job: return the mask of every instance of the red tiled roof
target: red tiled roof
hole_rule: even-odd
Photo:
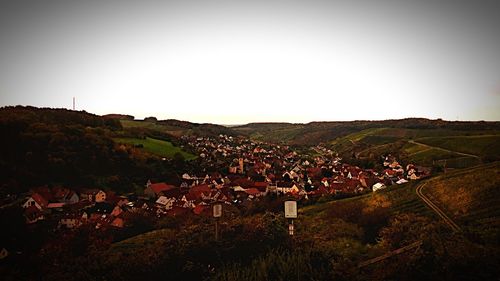
[[[190,189],[190,193],[191,191],[194,192],[207,192],[207,193],[211,191],[211,189],[209,185],[208,184],[205,184],[201,185],[195,186]]]
[[[65,197],[69,196],[70,192],[70,190],[66,188],[62,187],[55,187],[53,190],[53,197],[58,200],[65,199]]]
[[[233,186],[234,185],[238,185],[244,188],[249,187],[254,185],[254,182],[245,178],[238,178],[232,181]]]
[[[65,204],[65,203],[50,203],[46,206],[49,208],[61,208],[66,205]]]
[[[169,185],[165,183],[154,183],[156,184],[151,184],[150,186],[154,193],[157,194],[163,191],[166,191],[171,189],[175,187],[173,185]]]
[[[174,205],[171,210],[167,211],[167,214],[173,216],[182,215],[188,212],[189,209]]]
[[[260,194],[261,192],[256,188],[249,188],[245,190],[246,193],[250,195],[255,195],[253,196]]]
[[[254,186],[252,187],[257,189],[261,192],[265,192],[267,189],[268,183],[266,182],[255,182]]]
[[[206,206],[200,204],[196,206],[193,210],[193,211],[196,215],[200,215],[205,210]]]
[[[40,194],[38,193],[34,193],[30,196],[43,208],[47,207],[48,203],[48,200]]]
[[[201,194],[204,193],[206,195],[210,194],[211,190],[210,186],[206,184],[202,185],[200,185],[192,187],[186,195],[186,199],[189,200],[197,200],[201,199]]]
[[[268,185],[268,183],[266,182],[256,182],[254,183],[255,187],[267,187]]]
[[[124,225],[124,220],[121,218],[116,218],[112,221],[111,225],[115,227],[122,228]]]
[[[387,169],[384,171],[387,175],[392,176],[396,174],[396,171],[388,169]]]

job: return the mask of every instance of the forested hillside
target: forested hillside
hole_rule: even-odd
[[[50,109],[18,106],[0,109],[0,135],[2,135],[2,144],[0,148],[0,184],[2,193],[19,193],[37,185],[56,184],[69,185],[75,187],[102,187],[111,188],[117,191],[133,191],[136,183],[145,183],[149,177],[167,176],[173,172],[169,163],[163,163],[158,159],[145,154],[137,149],[116,144],[111,137],[121,132],[122,127],[119,121],[115,119],[101,117],[93,114],[62,109]]]

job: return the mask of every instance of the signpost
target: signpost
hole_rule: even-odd
[[[297,202],[295,201],[285,201],[284,204],[285,214],[285,218],[289,219],[289,228],[288,226],[289,231],[289,235],[292,236],[294,235],[294,228],[293,219],[297,218]]]
[[[218,203],[217,203],[213,205],[213,217],[214,217],[216,221],[215,222],[215,240],[218,241],[218,225],[219,219],[222,215],[222,204]]]

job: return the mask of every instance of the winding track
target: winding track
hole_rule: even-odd
[[[447,224],[451,227],[453,231],[457,232],[461,231],[460,227],[452,220],[440,209],[428,198],[422,193],[422,189],[424,188],[427,183],[428,182],[426,182],[417,186],[416,191],[417,195],[428,205],[436,214],[444,220],[446,224]]]

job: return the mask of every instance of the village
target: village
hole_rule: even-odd
[[[117,194],[111,191],[102,189],[74,189],[67,187],[40,187],[32,189],[28,197],[22,203],[27,224],[34,226],[41,221],[48,222],[58,231],[65,231],[88,225],[97,230],[113,228],[118,230],[127,226],[129,218],[138,212],[154,218],[169,217],[181,217],[186,214],[193,214],[197,216],[211,216],[211,205],[216,202],[237,208],[244,208],[266,197],[278,198],[282,196],[296,200],[310,200],[326,196],[353,196],[386,188],[429,176],[430,169],[410,164],[403,167],[395,158],[389,155],[384,157],[383,170],[365,169],[350,165],[323,146],[317,146],[311,149],[314,155],[301,155],[288,146],[252,141],[248,139],[220,135],[216,138],[187,136],[182,137],[183,144],[196,152],[205,170],[216,171],[199,174],[182,173],[180,184],[146,181],[142,194]]]

